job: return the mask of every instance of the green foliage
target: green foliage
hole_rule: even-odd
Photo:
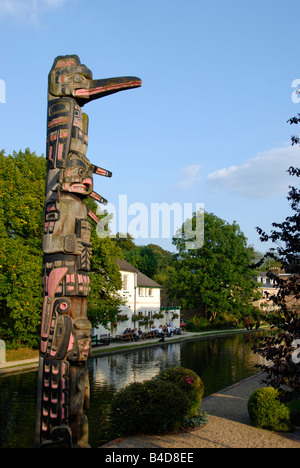
[[[125,259],[134,266],[147,276],[152,279],[157,270],[158,263],[157,256],[153,250],[147,246],[136,246],[135,248],[129,251],[125,252]]]
[[[129,251],[135,249],[135,247],[134,238],[128,233],[125,235],[121,233],[117,233],[115,237],[112,237],[112,241],[120,248],[123,253],[124,254]]]
[[[190,429],[202,427],[207,424],[209,420],[206,412],[200,409],[191,417],[186,416],[183,423],[183,427],[187,429]]]
[[[211,322],[205,317],[197,315],[195,315],[188,321],[187,326],[187,330],[190,331],[201,331],[210,330],[212,326]]]
[[[193,417],[197,412],[199,410],[204,392],[204,385],[202,381],[198,375],[192,370],[181,367],[173,367],[165,370],[158,374],[157,378],[167,382],[170,382],[178,386],[186,395],[188,399],[188,407],[186,413],[187,417]]]
[[[253,301],[256,295],[256,284],[253,279],[253,272],[250,267],[253,252],[247,246],[247,241],[236,222],[230,224],[210,213],[205,213],[204,218],[205,241],[202,247],[198,249],[186,249],[188,239],[185,238],[183,229],[182,238],[173,238],[173,243],[178,251],[177,262],[173,271],[170,275],[167,287],[170,296],[179,302],[182,307],[192,309],[201,306],[205,317],[211,321],[221,314],[232,314],[239,319],[244,315],[249,315],[253,310]],[[195,213],[191,222],[196,223]]]
[[[185,392],[181,390],[178,386],[170,382],[154,379],[141,382],[134,382],[118,392],[114,397],[111,407],[110,426],[111,437],[130,435],[139,433],[154,434],[160,434],[176,430],[178,430],[184,419],[188,406],[188,399]]]
[[[287,405],[291,413],[291,417],[292,423],[296,426],[300,426],[300,401],[299,399],[295,399],[290,402],[287,403]]]
[[[187,331],[202,331],[211,330],[228,329],[234,327],[236,327],[237,323],[237,319],[234,315],[230,314],[221,313],[214,321],[210,321],[205,317],[200,315],[196,315],[189,320],[187,324]]]
[[[248,403],[248,409],[250,420],[252,425],[259,428],[280,432],[286,432],[294,430],[294,427],[291,421],[291,414],[289,409],[285,404],[280,401],[280,392],[272,387],[266,387],[255,391],[250,397]]]
[[[35,153],[31,153],[27,148],[24,153],[20,151],[19,153],[14,152],[13,155],[5,156],[4,150],[0,152],[0,200],[1,234],[11,238],[22,238],[29,244],[39,247],[41,246],[43,229],[43,216],[46,168],[46,159],[42,156],[38,157]]]
[[[27,149],[23,152],[15,153],[6,157],[4,151],[0,151],[0,240],[1,244],[0,259],[0,337],[6,341],[7,347],[14,347],[21,344],[36,346],[39,341],[40,317],[42,306],[41,281],[42,275],[42,240],[46,161],[44,157],[38,157]]]

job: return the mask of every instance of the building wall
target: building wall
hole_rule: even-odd
[[[122,289],[119,294],[126,303],[119,308],[121,316],[128,316],[128,320],[122,321],[118,321],[115,326],[111,324],[109,330],[100,325],[96,329],[92,329],[92,335],[96,335],[110,333],[112,338],[122,333],[127,329],[141,328],[142,331],[150,330],[152,326],[158,327],[168,325],[170,320],[173,320],[174,328],[180,328],[180,309],[175,309],[165,308],[161,311],[160,293],[161,289],[156,287],[150,288],[149,287],[137,286],[137,277],[136,273],[124,271],[121,271],[122,279]],[[133,315],[137,315],[142,317],[146,317],[149,319],[148,323],[143,325],[136,321],[131,320]],[[154,318],[154,314],[162,314],[162,318]],[[178,314],[178,318],[172,319],[174,314]]]

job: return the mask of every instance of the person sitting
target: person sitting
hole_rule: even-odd
[[[160,341],[164,342],[165,340],[165,333],[163,328],[161,324],[159,327],[158,335],[159,334],[161,335],[161,339],[158,341]]]
[[[141,338],[137,329],[135,328],[133,331],[135,341],[137,341],[141,339]]]

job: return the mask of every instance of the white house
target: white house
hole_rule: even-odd
[[[254,301],[254,305],[260,308],[263,312],[269,313],[277,310],[278,308],[276,304],[275,305],[271,298],[274,296],[277,296],[279,290],[278,286],[274,280],[268,277],[267,273],[263,272],[258,272],[258,275],[253,279],[259,284],[261,293],[261,299]]]
[[[110,330],[105,329],[101,324],[97,329],[92,329],[92,335],[104,334],[110,332],[112,337],[123,333],[127,329],[139,328],[143,331],[149,330],[153,326],[157,327],[167,325],[173,320],[174,328],[180,328],[180,309],[161,307],[161,299],[160,297],[162,286],[142,273],[136,268],[128,262],[124,260],[117,260],[119,265],[122,278],[122,290],[118,292],[124,301],[124,305],[119,307],[118,321],[114,324],[110,324]]]

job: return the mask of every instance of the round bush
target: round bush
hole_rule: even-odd
[[[185,416],[188,405],[188,400],[185,394],[175,385],[170,382],[166,382],[153,379],[141,383],[137,382],[131,384],[121,390],[114,396],[111,407],[110,428],[113,437],[128,435],[133,435],[138,433],[155,434],[160,434],[172,431],[178,430]]]
[[[258,389],[251,395],[248,401],[248,411],[251,424],[256,427],[279,432],[287,432],[293,430],[294,428],[291,422],[290,412],[287,406],[280,401],[280,392],[272,387],[268,387],[266,388]]]
[[[185,393],[188,398],[188,407],[186,416],[190,417],[194,416],[200,407],[202,399],[204,392],[204,385],[202,381],[198,375],[192,370],[181,367],[173,367],[165,370],[161,372],[156,377],[161,380],[171,382],[176,385]]]

